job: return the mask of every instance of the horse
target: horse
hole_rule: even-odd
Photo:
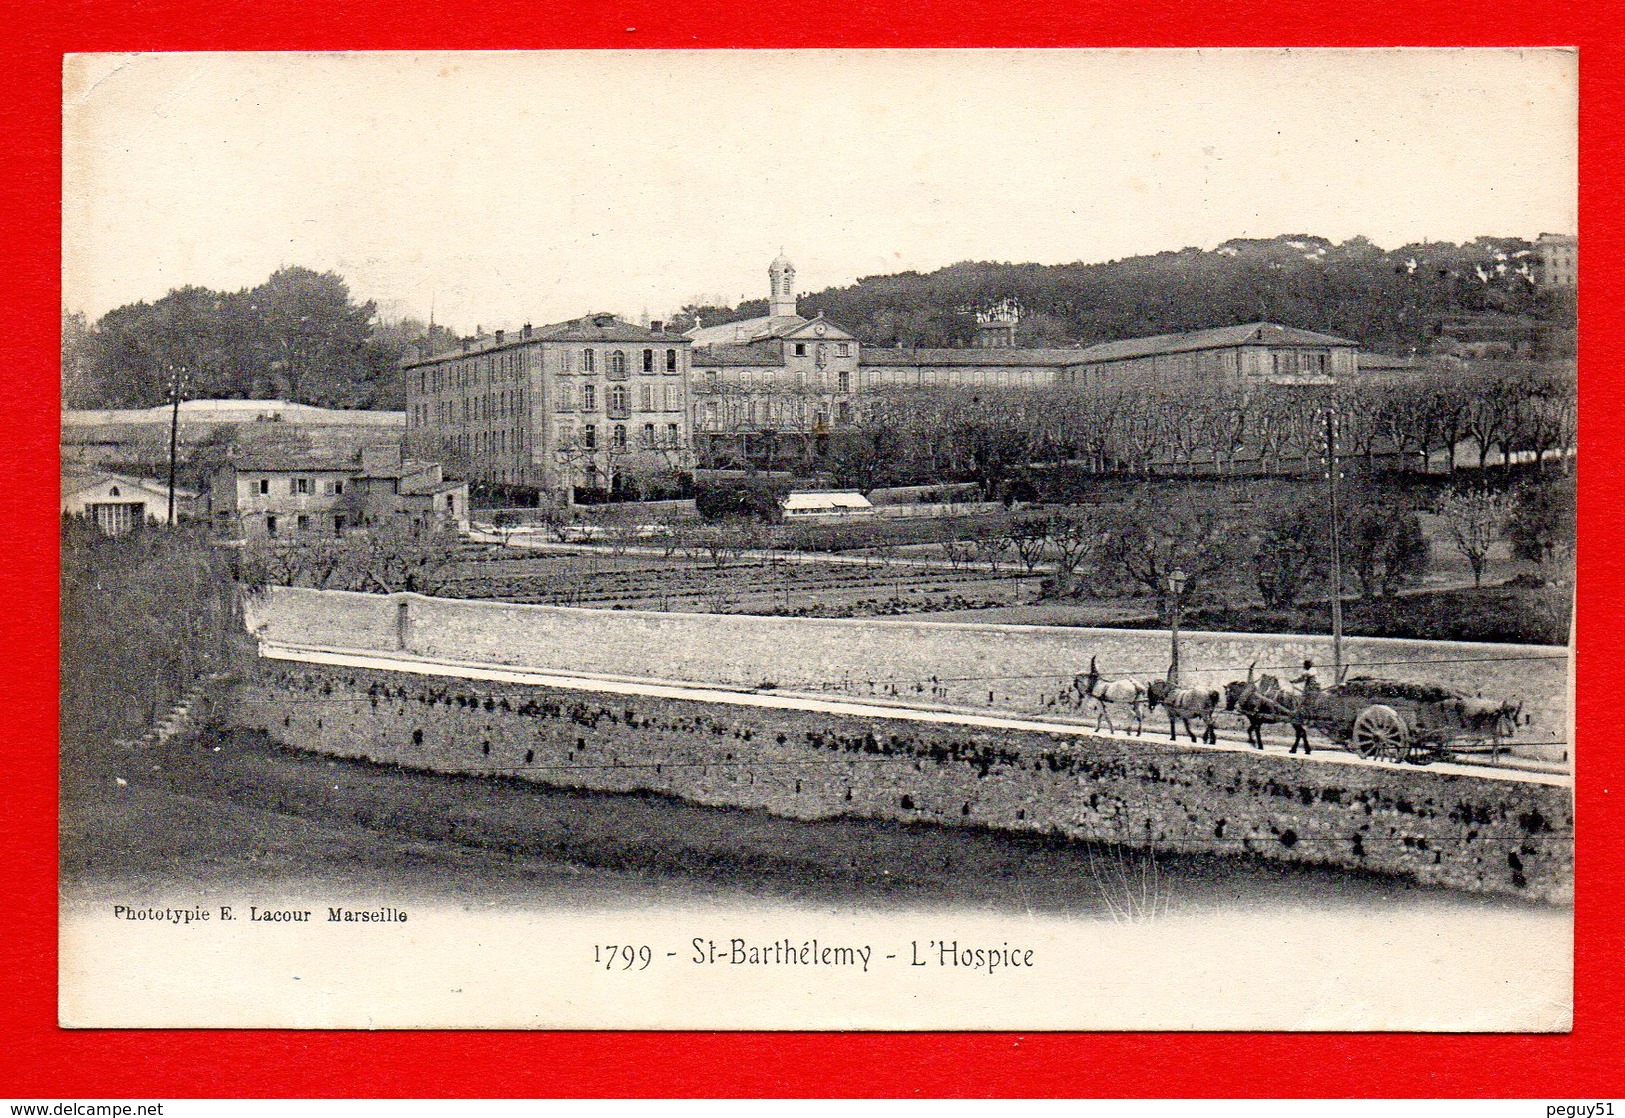
[[[1206,725],[1201,741],[1214,745],[1216,738],[1213,716],[1221,700],[1221,693],[1217,690],[1205,690],[1197,688],[1178,687],[1164,680],[1153,680],[1147,690],[1150,709],[1160,705],[1167,711],[1170,722],[1170,740],[1177,740],[1177,721],[1182,721],[1192,741],[1198,740],[1190,724],[1192,718],[1201,719]]]
[[[1084,698],[1095,699],[1098,709],[1096,729],[1098,733],[1103,718],[1109,731],[1116,733],[1107,706],[1112,703],[1129,705],[1134,716],[1134,731],[1137,736],[1143,732],[1142,704],[1146,701],[1147,687],[1137,680],[1129,679],[1106,680],[1101,677],[1096,666],[1096,657],[1092,656],[1088,673],[1074,676],[1073,686],[1079,697],[1080,706]]]
[[[1289,723],[1293,726],[1295,734],[1290,752],[1295,754],[1301,743],[1306,756],[1312,752],[1301,716],[1301,702],[1293,705],[1291,698],[1273,675],[1266,674],[1254,680],[1254,665],[1250,665],[1247,680],[1225,684],[1225,710],[1242,714],[1247,720],[1247,741],[1261,751],[1264,747],[1261,730],[1264,724]]]

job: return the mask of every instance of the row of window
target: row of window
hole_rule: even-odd
[[[277,537],[279,533],[279,517],[275,514],[267,514],[265,519],[267,536]],[[333,515],[332,520],[332,530],[335,537],[342,537],[346,526],[346,517],[342,515]],[[306,514],[299,514],[296,518],[296,527],[298,532],[302,534],[308,533],[311,529],[311,517]]]
[[[323,495],[342,495],[344,491],[344,479],[319,479],[307,477],[293,477],[288,480],[288,495],[312,495],[318,491],[318,485]],[[263,496],[270,496],[272,488],[272,482],[270,478],[250,479],[251,490]]]
[[[423,395],[519,381],[524,373],[536,367],[538,352],[531,347],[471,358],[420,370],[418,378],[418,392]],[[671,347],[662,351],[646,347],[637,356],[641,371],[647,374],[680,372],[679,350]],[[581,350],[563,350],[562,355],[562,371],[591,373],[597,371],[599,351],[586,348]],[[611,377],[628,375],[629,355],[625,350],[612,350],[603,355],[604,372]]]
[[[1046,369],[1011,368],[870,367],[864,370],[863,383],[866,387],[901,386],[913,387],[930,386],[1041,386],[1058,382],[1058,372]]]
[[[1271,353],[1274,374],[1278,376],[1327,376],[1330,356],[1328,351],[1290,351]]]
[[[806,427],[810,418],[814,427],[828,427],[831,413],[822,407],[809,408],[806,400],[749,400],[745,401],[726,401],[721,405],[716,401],[705,401],[697,417],[705,428],[715,430],[724,427],[785,427],[798,429]],[[851,405],[846,401],[838,401],[835,406],[834,419],[837,426],[849,425],[852,420]]]
[[[641,372],[651,374],[657,372],[657,366],[663,365],[664,373],[673,374],[679,372],[678,349],[665,349],[663,358],[653,349],[644,349],[641,353]],[[584,349],[579,352],[579,362],[575,351],[567,350],[563,352],[562,371],[566,373],[580,372],[591,373],[597,371],[597,350]],[[605,354],[605,372],[609,377],[624,376],[627,372],[627,354],[619,349]]]
[[[454,400],[415,403],[408,413],[411,426],[446,425],[453,423],[484,422],[509,419],[524,414],[528,396],[523,388],[510,389]]]
[[[683,407],[681,386],[676,383],[662,386],[640,385],[637,392],[638,410],[645,412],[660,411],[681,411]],[[572,385],[559,385],[557,409],[566,411],[577,410],[589,412],[598,410],[599,394],[597,386],[589,383],[580,385],[578,390]],[[603,395],[604,406],[611,412],[627,412],[630,408],[632,396],[626,385],[612,384]]]
[[[568,422],[559,424],[557,435],[557,446],[564,450],[596,450],[599,446],[597,425],[589,423],[581,426],[578,439],[575,424]],[[679,449],[683,446],[680,425],[675,423],[666,423],[663,434],[654,423],[645,423],[641,430],[639,446],[643,449]],[[609,429],[609,447],[616,450],[627,449],[629,434],[626,424],[614,424]]]
[[[812,388],[823,389],[828,383],[823,375],[815,376],[810,385],[806,374],[800,370],[789,370],[787,381],[781,385],[778,374],[784,370],[740,368],[731,373],[724,379],[717,370],[706,370],[703,389],[714,392],[727,388],[736,388],[771,390],[776,387]],[[852,374],[848,371],[841,371],[836,374],[834,390],[840,393],[850,393],[852,389]]]
[[[494,456],[499,457],[523,453],[527,448],[526,431],[522,428],[513,431],[504,430],[465,432],[451,436],[442,443],[451,448],[453,452],[465,460],[476,460]]]
[[[817,343],[814,348],[815,364],[821,368],[825,366],[829,358],[829,345],[825,343]],[[835,355],[841,357],[850,357],[850,345],[846,342],[837,342],[835,346]],[[808,351],[806,342],[796,342],[793,351],[795,356],[806,356]]]
[[[418,390],[421,394],[439,393],[448,389],[463,389],[519,380],[525,370],[534,367],[534,354],[528,350],[517,350],[480,356],[420,370]]]

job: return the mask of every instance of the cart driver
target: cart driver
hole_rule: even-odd
[[[1312,695],[1320,690],[1320,685],[1315,670],[1314,662],[1310,659],[1304,659],[1303,664],[1303,673],[1291,681],[1294,685],[1298,685],[1302,694],[1306,696]]]

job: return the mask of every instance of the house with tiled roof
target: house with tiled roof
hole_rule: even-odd
[[[210,515],[224,534],[247,539],[342,538],[353,530],[401,522],[419,530],[448,528],[466,532],[469,518],[467,481],[447,479],[439,462],[403,458],[398,442],[365,446],[356,455],[341,459],[283,453],[249,454],[228,459],[212,476],[209,495]]]

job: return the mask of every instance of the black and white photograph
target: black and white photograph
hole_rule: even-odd
[[[1571,49],[795,50],[78,54],[63,63],[59,1023],[70,1028],[1568,1032],[1574,1012],[1573,658],[1577,448],[1577,58]]]

